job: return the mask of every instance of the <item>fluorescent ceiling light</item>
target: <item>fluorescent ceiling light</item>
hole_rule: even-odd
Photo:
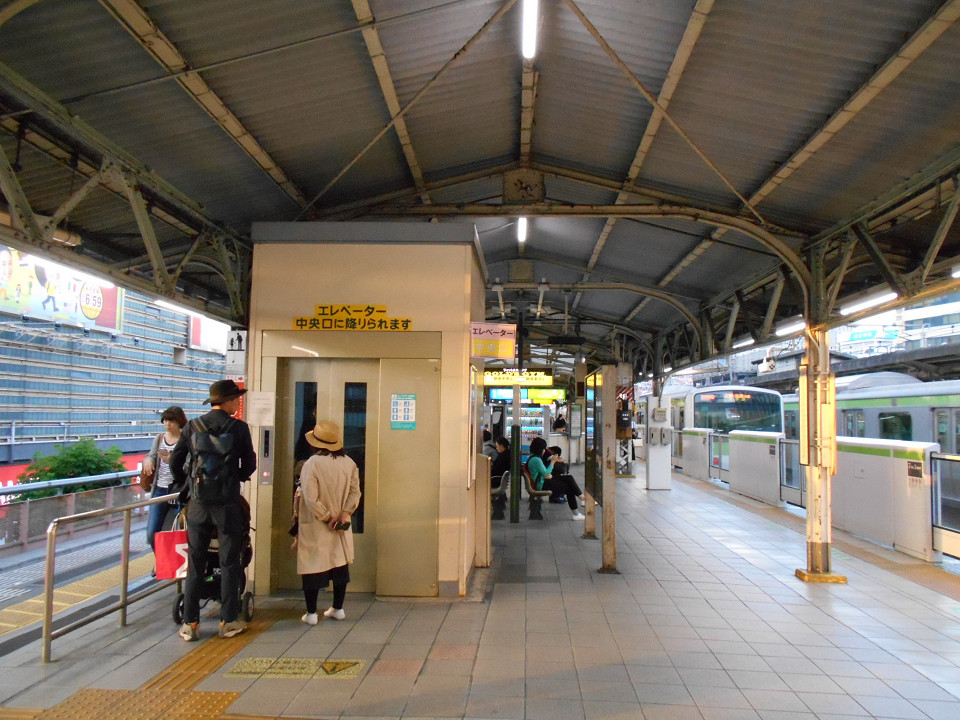
[[[517,231],[517,237],[518,243],[522,244],[525,242],[527,234],[527,220],[525,217],[521,217],[518,222]]]
[[[672,371],[672,366],[670,367],[664,367],[663,370],[664,373],[668,373]]]
[[[206,317],[199,312],[195,310],[174,304],[164,300],[156,300],[155,304],[166,309],[190,316]]]
[[[47,238],[47,239],[62,245],[73,247],[82,244],[82,238],[75,233],[64,230],[58,228],[54,228]],[[11,216],[8,212],[0,211],[0,223],[15,230],[20,230],[14,224]],[[35,213],[34,215],[38,223],[42,224],[47,221],[50,217]]]
[[[840,314],[844,316],[857,313],[857,312],[889,302],[898,298],[898,294],[893,292],[875,296],[852,304],[840,309]]]
[[[747,347],[753,345],[756,341],[752,338],[748,338],[736,343],[732,347],[733,349],[737,349]]]
[[[529,60],[534,58],[536,54],[537,31],[538,17],[538,0],[523,0],[522,13],[522,56]]]
[[[790,335],[803,330],[806,326],[805,321],[801,320],[784,326],[776,330],[775,335],[779,337]]]
[[[960,278],[960,266],[955,266],[952,272],[952,277],[956,278]]]
[[[50,272],[58,272],[65,276],[74,278],[79,280],[97,285],[104,289],[109,289],[114,287],[113,283],[109,281],[86,273],[80,270],[57,263],[35,255],[23,255],[22,260],[26,262],[41,266]]]

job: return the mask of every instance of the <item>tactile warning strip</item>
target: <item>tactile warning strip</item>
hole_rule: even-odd
[[[32,720],[43,711],[39,709],[7,708],[0,707],[0,720]]]
[[[226,640],[213,638],[199,644],[197,648],[160,673],[143,686],[142,690],[172,690],[187,691],[223,665],[277,620],[280,616],[276,611],[260,610],[254,620],[249,623],[247,631],[242,634]]]
[[[221,667],[280,617],[280,612],[267,610],[259,612],[257,618],[249,624],[247,632],[226,641],[215,637],[197,644],[194,650],[163,671],[137,690],[82,689],[60,704],[46,710],[25,710],[0,708],[0,720],[161,720],[210,720],[223,717],[223,713],[241,694],[234,692],[203,692],[191,690],[196,684]],[[245,720],[257,720],[244,715]]]
[[[227,692],[177,692],[86,689],[78,692],[62,703],[33,717],[33,720],[153,720],[172,718],[183,720],[198,718],[206,720],[217,717],[239,697],[239,693]]]

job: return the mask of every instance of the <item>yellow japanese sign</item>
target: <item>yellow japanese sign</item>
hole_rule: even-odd
[[[320,304],[315,306],[315,315],[311,317],[294,317],[293,322],[293,330],[350,331],[412,331],[412,318],[388,317],[386,305],[340,304]]]
[[[516,370],[504,370],[498,371],[488,370],[484,372],[484,386],[510,386],[514,385],[529,386],[541,386],[548,387],[553,385],[552,369],[541,369],[539,370],[525,370],[522,374]]]
[[[471,355],[475,357],[509,359],[515,357],[516,337],[516,325],[512,324],[478,323],[471,323]]]

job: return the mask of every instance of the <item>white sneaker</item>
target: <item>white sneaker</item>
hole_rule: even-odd
[[[302,622],[308,625],[312,626],[318,624],[318,613],[306,613],[301,618]]]
[[[584,515],[578,511],[573,514],[571,518],[573,520],[579,520],[584,519]]]
[[[343,609],[336,609],[331,606],[328,610],[324,611],[323,615],[328,618],[339,620],[345,620],[345,613]]]

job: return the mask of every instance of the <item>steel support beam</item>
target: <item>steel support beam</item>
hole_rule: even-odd
[[[879,271],[884,280],[893,292],[902,297],[908,295],[909,291],[904,281],[893,268],[875,241],[861,224],[857,224],[850,228]]]

